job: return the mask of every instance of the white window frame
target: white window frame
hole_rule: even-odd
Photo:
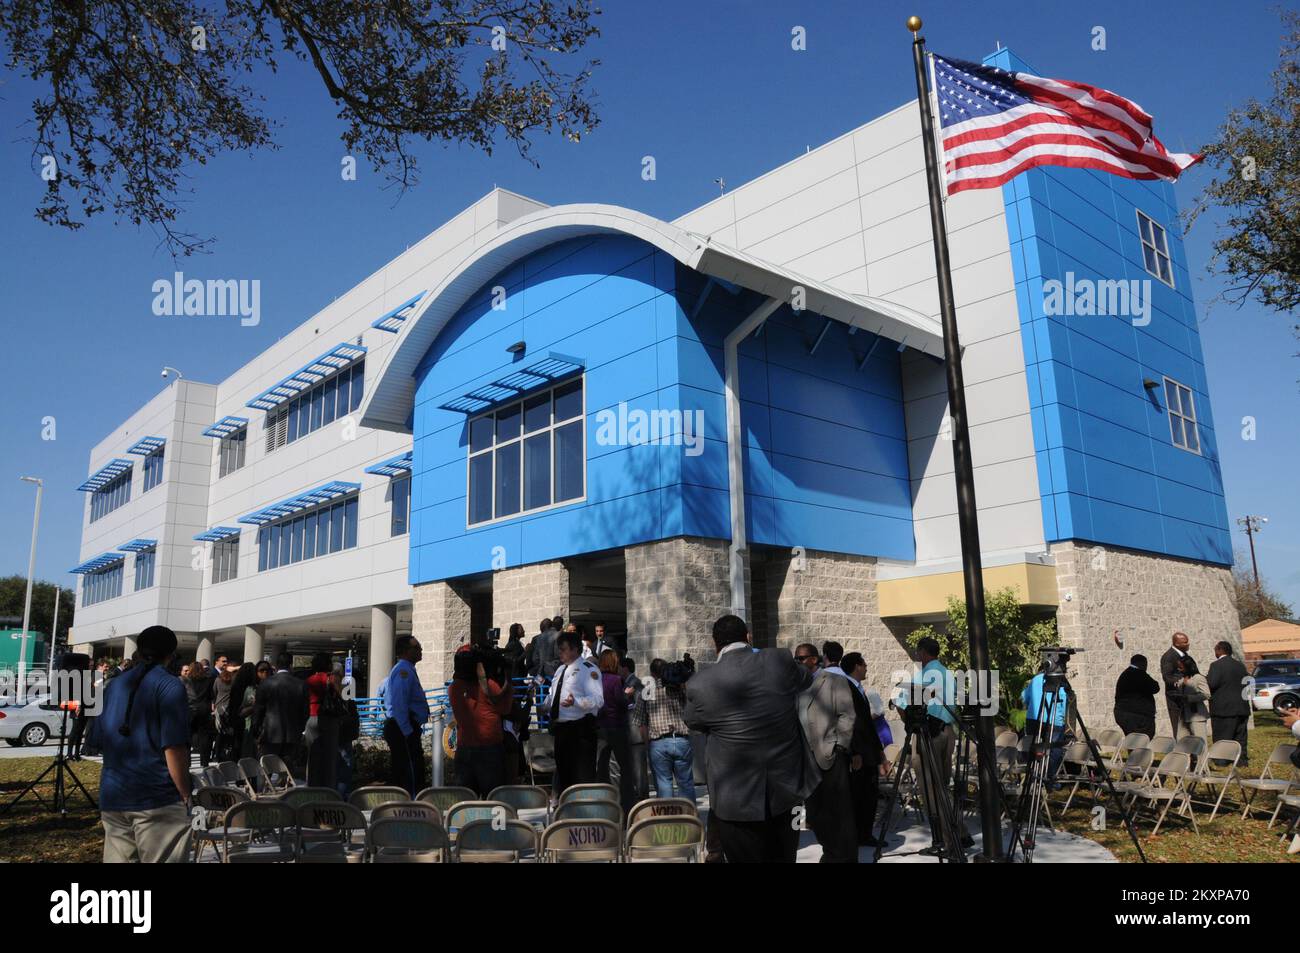
[[[1163,376],[1165,410],[1168,417],[1172,443],[1176,448],[1202,456],[1202,443],[1195,406],[1195,396],[1191,388],[1167,376]],[[1183,431],[1189,422],[1196,436],[1197,446],[1193,448],[1175,435],[1175,417],[1181,421],[1179,429]],[[1169,398],[1169,390],[1171,385],[1179,395],[1179,406],[1175,408]],[[1190,416],[1183,410],[1190,405]]]
[[[467,419],[466,440],[467,451],[466,470],[465,520],[467,529],[476,529],[584,502],[587,498],[587,456],[586,447],[587,413],[586,403],[587,389],[584,373],[557,381],[549,386],[526,393],[514,400],[505,401]],[[581,452],[582,472],[582,495],[573,498],[530,509],[522,508],[525,485],[523,442],[527,439],[545,432],[550,432],[550,468],[552,500],[555,494],[555,431],[572,423],[581,422],[582,444]],[[488,454],[492,461],[491,487],[493,508],[495,514],[496,464],[496,450],[512,443],[520,444],[520,509],[514,513],[476,522],[470,520],[472,460]],[[493,415],[516,404],[520,407],[520,436],[497,443],[493,424],[493,442],[485,450],[471,451],[470,435],[474,421]],[[582,406],[580,414],[557,423],[554,418],[554,391],[575,381],[581,381]],[[552,409],[550,422],[547,427],[528,433],[524,432],[523,403],[544,393],[549,395]]]
[[[1148,273],[1171,288],[1175,287],[1172,259],[1168,246],[1167,229],[1137,208],[1136,212],[1139,238],[1143,250],[1143,267]],[[1146,249],[1151,251],[1157,263],[1157,270],[1153,272],[1147,264]],[[1162,259],[1168,272],[1168,279],[1159,273],[1159,266]],[[1149,227],[1144,230],[1144,223]],[[1148,232],[1151,237],[1147,237]]]

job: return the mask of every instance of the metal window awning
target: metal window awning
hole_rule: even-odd
[[[336,346],[247,402],[248,407],[269,411],[366,355],[367,350],[363,345],[343,343]]]
[[[514,399],[529,391],[571,375],[582,370],[584,363],[583,359],[551,352],[546,357],[494,381],[476,388],[439,406],[443,409],[469,414],[478,413],[498,404]]]
[[[77,488],[78,491],[87,492],[97,491],[122,474],[131,469],[133,465],[131,461],[119,458],[115,458],[94,473]]]
[[[392,478],[409,475],[412,469],[413,459],[413,452],[409,451],[405,453],[365,468],[365,472],[385,476]]]
[[[192,537],[195,541],[208,542],[216,542],[230,537],[239,535],[241,531],[240,527],[218,526]]]
[[[128,453],[145,456],[152,454],[163,447],[166,442],[165,438],[154,436],[148,436],[141,439],[127,449]]]
[[[247,427],[249,419],[236,416],[225,416],[202,431],[202,435],[214,438],[223,438],[228,437]]]
[[[147,551],[156,548],[157,544],[157,539],[138,538],[118,546],[119,550],[136,553]]]
[[[339,497],[360,491],[360,484],[341,481],[332,481],[314,489],[253,512],[239,518],[238,522],[247,524],[262,525]]]
[[[399,332],[405,320],[413,314],[417,305],[427,292],[421,291],[407,301],[373,321],[371,326],[394,334]]]
[[[69,570],[73,574],[86,574],[95,572],[125,560],[125,554],[120,552],[106,552],[91,559]]]

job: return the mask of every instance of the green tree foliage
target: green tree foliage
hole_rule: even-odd
[[[49,634],[53,623],[55,587],[52,583],[37,581],[33,584],[30,630]],[[0,616],[19,619],[12,628],[21,628],[26,589],[26,577],[14,575],[0,578]],[[66,644],[66,637],[73,620],[75,608],[75,592],[65,588],[59,593],[58,633],[60,642]]]
[[[1037,670],[1039,662],[1038,648],[1054,644],[1057,633],[1055,619],[1045,619],[1021,606],[1016,588],[1008,587],[994,592],[985,591],[986,618],[991,666],[998,672],[1001,713],[1009,713],[1020,706],[1020,693]],[[941,646],[941,661],[951,669],[969,670],[969,639],[965,601],[954,596],[948,599],[946,623],[939,626],[924,625],[906,636],[913,650],[922,637],[933,637]]]
[[[1290,620],[1295,616],[1294,608],[1286,603],[1261,580],[1260,588],[1256,591],[1253,573],[1250,567],[1239,562],[1233,569],[1233,579],[1240,627],[1244,629],[1266,619]]]
[[[1293,11],[1283,12],[1284,33],[1279,64],[1273,74],[1273,95],[1264,102],[1252,100],[1228,112],[1215,141],[1202,148],[1206,164],[1217,172],[1189,214],[1189,224],[1207,210],[1216,209],[1225,214],[1209,268],[1230,282],[1222,297],[1239,305],[1252,298],[1265,306],[1289,314],[1300,305],[1300,13]]]
[[[418,180],[413,141],[470,145],[490,153],[498,138],[511,143],[527,158],[534,133],[557,131],[575,141],[598,123],[586,87],[595,59],[567,72],[559,67],[598,33],[590,0],[402,0],[75,0],[10,0],[0,4],[0,39],[6,68],[32,85],[32,163],[42,173],[48,156],[57,159],[57,175],[51,179],[35,214],[47,223],[75,229],[108,207],[119,220],[155,228],[171,254],[190,254],[211,242],[176,229],[185,180],[193,169],[224,153],[274,147],[273,122],[261,111],[264,98],[249,80],[258,75],[267,89],[286,60],[303,63],[336,106],[345,148],[360,153],[402,190]]]

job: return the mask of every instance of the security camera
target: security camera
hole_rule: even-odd
[[[166,379],[169,375],[168,369],[164,368],[161,372],[161,378]]]

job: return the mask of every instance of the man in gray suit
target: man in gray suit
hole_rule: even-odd
[[[550,619],[543,619],[539,624],[539,634],[530,642],[525,655],[528,674],[548,679],[552,678],[559,666],[555,642],[559,630]]]
[[[819,781],[799,726],[795,700],[812,682],[812,673],[796,663],[787,649],[752,649],[747,624],[734,614],[718,618],[713,627],[713,639],[718,655],[716,663],[693,676],[687,683],[684,720],[693,731],[701,732],[710,800],[710,823],[715,826],[727,862],[794,862],[798,846],[798,826],[792,813]]]
[[[858,859],[858,836],[850,779],[851,761],[861,770],[861,757],[853,754],[857,716],[853,697],[855,690],[851,681],[837,665],[842,653],[840,648],[835,667],[820,670],[814,677],[811,688],[800,697],[798,709],[804,732],[820,773],[820,783],[807,799],[808,821],[823,849],[822,863],[856,863]],[[831,652],[824,650],[823,654],[830,660]]]

